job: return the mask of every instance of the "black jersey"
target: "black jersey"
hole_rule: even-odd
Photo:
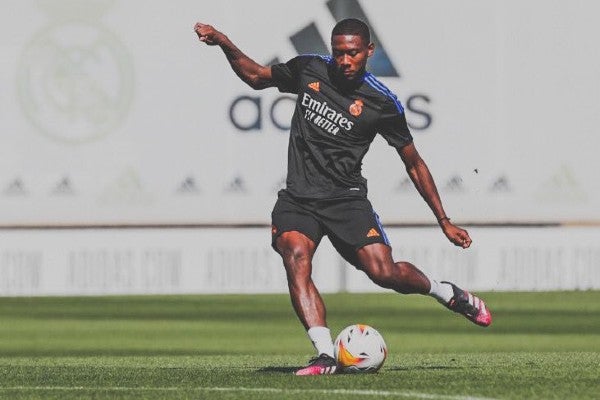
[[[362,79],[349,87],[336,84],[332,57],[308,55],[294,58],[286,63],[272,66],[272,76],[280,91],[298,94],[294,115],[292,119],[288,155],[287,191],[294,197],[320,199],[354,196],[367,197],[367,181],[361,174],[362,160],[377,133],[381,134],[390,145],[398,149],[413,141],[407,125],[403,107],[394,94],[371,74],[367,72]]]

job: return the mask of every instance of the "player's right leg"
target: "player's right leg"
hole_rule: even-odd
[[[276,247],[278,252],[281,256],[285,267],[289,291],[294,309],[301,322],[307,330],[315,326],[326,326],[325,309],[323,301],[312,279],[312,259],[316,246],[314,242],[302,233],[295,231],[289,231],[281,234],[276,240]]]
[[[307,366],[297,371],[296,375],[318,375],[335,373],[336,363],[333,357],[333,342],[326,321],[326,310],[323,300],[312,279],[312,258],[322,236],[320,225],[313,215],[294,200],[284,195],[280,195],[272,214],[272,244],[275,250],[281,255],[286,272],[290,296],[294,311],[305,328],[317,352],[317,356],[310,360]]]
[[[276,247],[283,260],[286,271],[289,291],[292,304],[296,314],[305,328],[311,340],[317,351],[318,356],[311,359],[307,366],[296,371],[296,375],[319,375],[335,373],[336,363],[333,357],[333,345],[330,331],[327,327],[325,305],[311,277],[312,267],[312,259],[316,246],[314,242],[302,233],[295,231],[289,231],[281,234],[276,241]]]

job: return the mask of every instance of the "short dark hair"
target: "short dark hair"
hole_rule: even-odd
[[[366,23],[358,19],[354,18],[348,18],[340,21],[336,24],[332,31],[332,37],[336,35],[353,35],[360,36],[365,43],[370,43],[370,32],[369,28]]]

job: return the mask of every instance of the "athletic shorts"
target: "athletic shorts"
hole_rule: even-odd
[[[371,203],[367,198],[346,198],[319,200],[297,199],[282,189],[272,212],[272,246],[277,252],[276,239],[285,232],[297,231],[305,235],[318,245],[324,235],[328,236],[331,243],[344,259],[359,269],[361,266],[356,254],[358,250],[366,245],[377,243],[382,243],[389,246],[389,241],[385,233],[378,216],[373,210]]]

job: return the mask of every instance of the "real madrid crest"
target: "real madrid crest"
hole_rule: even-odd
[[[350,114],[354,116],[354,117],[358,117],[362,112],[364,104],[362,100],[358,99],[356,100],[355,100],[353,104],[350,105],[349,110]]]
[[[49,17],[49,23],[33,35],[32,39],[25,48],[21,57],[17,80],[19,100],[23,111],[33,125],[41,132],[55,140],[73,143],[80,143],[95,140],[113,131],[118,127],[129,110],[133,92],[133,65],[130,53],[117,36],[102,25],[98,18],[113,5],[114,0],[37,0],[38,7]]]

